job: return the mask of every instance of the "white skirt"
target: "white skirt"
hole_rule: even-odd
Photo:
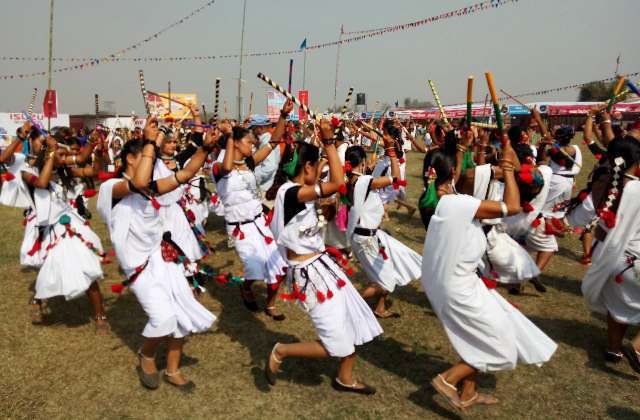
[[[303,263],[291,262],[288,278],[289,286],[294,280],[300,290],[306,294],[305,302],[296,301],[308,313],[315,327],[322,345],[332,357],[345,357],[355,353],[355,346],[364,344],[372,340],[383,332],[372,311],[351,283],[346,275],[331,258],[324,254],[309,259]],[[331,294],[332,298],[327,298],[322,302],[318,301],[318,291],[326,297]],[[344,282],[343,288],[338,286],[338,278]]]
[[[47,232],[43,241],[41,254],[44,261],[38,273],[35,286],[35,299],[46,299],[56,296],[63,296],[68,300],[75,298],[83,294],[93,282],[102,279],[103,273],[101,266],[101,258],[92,251],[76,235],[70,236],[63,225],[58,223],[53,225],[53,229]],[[66,214],[71,218],[70,226],[86,241],[92,243],[101,254],[103,251],[100,239],[88,226],[84,224],[81,218],[73,213]],[[47,251],[48,246],[52,247]]]
[[[244,236],[241,240],[241,235],[233,236],[236,225],[231,225],[227,224],[227,232],[230,237],[234,237],[234,245],[237,252],[243,264],[243,278],[250,280],[265,280],[267,284],[274,284],[278,282],[277,277],[286,274],[286,269],[287,265],[278,249],[273,235],[270,229],[267,225],[263,215],[261,215],[252,223],[248,223],[239,226],[240,230]],[[268,245],[266,237],[271,238],[272,240]]]
[[[593,195],[589,194],[586,199],[581,202],[574,210],[567,214],[567,218],[570,224],[575,227],[583,227],[591,223],[594,217],[596,217],[596,211],[592,200],[592,196]]]
[[[183,337],[191,333],[199,333],[208,330],[217,318],[196,300],[179,264],[163,261],[160,248],[151,254],[147,265],[130,287],[149,319],[141,335],[148,338],[170,336],[177,338]]]
[[[490,262],[490,267],[497,272],[499,276],[496,280],[505,284],[516,284],[525,282],[540,275],[540,271],[536,264],[527,251],[504,231],[504,225],[496,225],[487,235],[487,255]]]
[[[22,266],[32,268],[40,268],[44,262],[42,257],[44,253],[44,251],[41,244],[38,251],[36,245],[39,235],[39,231],[36,225],[37,222],[35,213],[31,212],[25,219],[26,223],[23,239],[20,249],[20,262]]]
[[[540,218],[540,224],[531,232],[527,236],[526,243],[527,248],[539,252],[557,252],[559,248],[555,235],[545,233],[546,222],[544,218]]]
[[[629,268],[625,255],[618,259],[614,273],[612,273],[604,284],[601,291],[602,295],[602,300],[609,313],[617,322],[629,325],[636,325],[640,324],[640,260],[637,260],[632,268]],[[616,275],[624,270],[623,277],[616,282]]]
[[[540,365],[549,360],[557,348],[556,344],[495,290],[489,290],[476,275],[464,279],[467,287],[447,296],[447,302],[437,314],[455,350],[465,362],[482,372],[515,369],[517,362]],[[427,289],[428,297],[431,289]]]
[[[351,243],[353,252],[370,281],[376,283],[388,292],[393,292],[396,286],[405,286],[413,280],[421,277],[422,257],[414,251],[382,230],[377,229],[376,236],[362,236],[354,233]],[[384,246],[387,259],[380,252],[380,245]]]

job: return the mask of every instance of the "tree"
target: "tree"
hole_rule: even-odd
[[[436,106],[431,102],[429,101],[421,101],[417,99],[413,99],[408,97],[405,97],[403,103],[405,108],[427,108]]]
[[[578,97],[578,101],[584,102],[589,101],[598,102],[605,101],[609,100],[612,94],[615,81],[608,83],[598,81],[596,82],[591,82],[586,84],[581,87],[579,93]],[[624,100],[628,94],[624,94],[621,100]]]

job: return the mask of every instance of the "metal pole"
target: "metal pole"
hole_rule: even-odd
[[[168,112],[171,116],[171,83],[169,80],[168,85],[168,95],[169,99],[168,104]]]
[[[304,53],[303,72],[303,90],[306,90],[306,66],[307,54],[307,50],[305,47]]]
[[[53,46],[53,32],[54,10],[54,0],[50,0],[50,19],[49,42],[49,46],[48,69],[48,90],[52,90],[52,68]],[[51,123],[51,119],[49,116],[48,121],[48,130],[50,130]]]
[[[238,108],[238,122],[242,122],[242,89],[241,85],[242,81],[243,59],[244,45],[245,21],[246,15],[246,10],[247,0],[244,0],[243,10],[242,25],[241,39],[240,56],[240,61],[238,83],[238,92],[237,96]]]
[[[341,26],[338,46],[337,47],[336,68],[335,75],[334,96],[334,101],[333,106],[335,112],[337,105],[337,99],[338,81],[339,63],[341,44],[343,33],[343,26]]]

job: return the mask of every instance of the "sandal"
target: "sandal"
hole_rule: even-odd
[[[363,395],[373,395],[376,393],[376,389],[366,384],[355,381],[350,385],[345,384],[341,383],[337,377],[332,380],[332,386],[336,391],[341,392],[348,392],[355,393]]]
[[[30,307],[30,313],[31,323],[35,325],[39,325],[43,323],[42,307],[40,302],[36,299],[32,299],[29,303]]]
[[[179,390],[185,393],[191,394],[191,393],[195,392],[196,387],[195,383],[190,380],[183,384],[178,384],[172,381],[171,382],[171,377],[175,376],[180,375],[180,371],[178,370],[172,373],[165,370],[163,376],[163,380],[167,383],[175,387]]]
[[[243,301],[244,305],[249,311],[254,312],[258,312],[258,306],[255,297],[252,290],[248,289],[241,285],[240,288],[241,297]]]
[[[138,350],[137,355],[139,359],[139,366],[135,367],[140,381],[143,386],[148,389],[153,390],[157,389],[159,386],[159,374],[157,371],[153,373],[146,373],[142,368],[142,360],[153,360],[155,364],[155,357],[151,358],[144,355],[141,350]]]
[[[498,404],[499,400],[491,395],[485,394],[481,394],[476,392],[474,396],[469,399],[465,401],[460,401],[462,408],[468,408],[474,405],[493,405]]]
[[[110,326],[107,321],[106,323],[107,317],[104,315],[98,315],[94,318],[96,322],[95,328],[96,336],[106,336],[110,334],[111,328],[110,330]],[[100,323],[96,321],[106,321]]]
[[[283,361],[278,359],[275,352],[280,343],[276,343],[269,354],[265,366],[265,377],[268,383],[273,386],[276,384],[277,379],[276,374],[277,376],[277,372],[272,371],[270,367],[270,362],[272,358],[276,364],[280,365]]]
[[[391,318],[400,318],[401,316],[399,313],[387,310],[385,312],[381,313],[375,312],[374,310],[374,316],[375,314],[376,318],[382,319]]]
[[[461,413],[463,412],[463,408],[460,401],[457,388],[453,385],[447,382],[441,374],[437,374],[439,375],[430,382],[435,391],[443,397],[457,412]],[[453,396],[448,394],[453,390]]]
[[[622,353],[629,363],[632,368],[636,373],[640,374],[640,353],[631,345],[627,345],[622,347]]]
[[[604,356],[606,361],[612,363],[617,363],[621,361],[623,357],[623,354],[619,352],[615,352],[608,350],[606,351],[605,352],[605,356]]]
[[[269,317],[275,321],[282,321],[286,319],[285,315],[281,313],[277,314],[274,313],[275,307],[269,307],[265,308],[265,314]]]
[[[532,279],[531,278],[530,282],[539,293],[544,293],[548,290],[546,288],[540,280],[536,278]]]

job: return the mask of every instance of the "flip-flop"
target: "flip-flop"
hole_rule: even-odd
[[[499,400],[493,396],[488,394],[483,394],[477,393],[472,397],[465,401],[460,402],[461,406],[466,409],[474,405],[494,405],[499,403]]]
[[[349,385],[344,384],[335,377],[332,381],[332,386],[336,391],[341,392],[346,392],[355,393],[363,395],[373,395],[376,393],[376,389],[364,383],[356,381],[355,380],[353,384]],[[362,387],[358,387],[358,385],[362,385]]]
[[[283,362],[276,357],[275,352],[277,348],[280,343],[276,343],[272,349],[269,353],[265,365],[265,378],[270,385],[273,386],[276,384],[277,378],[277,372],[272,371],[270,367],[270,362],[272,358],[279,365]]]
[[[435,391],[443,397],[450,405],[455,411],[459,413],[463,413],[464,409],[461,404],[457,392],[457,388],[449,383],[443,378],[441,374],[438,374],[436,378],[432,379],[431,384]],[[447,394],[446,391],[447,389],[451,390],[455,390],[455,397]]]
[[[398,313],[390,311],[386,311],[383,313],[382,314],[374,311],[374,316],[375,314],[376,318],[384,319],[389,318],[399,318],[402,316]]]
[[[640,355],[635,349],[632,345],[626,345],[622,347],[622,353],[629,363],[632,368],[636,373],[640,374]]]

